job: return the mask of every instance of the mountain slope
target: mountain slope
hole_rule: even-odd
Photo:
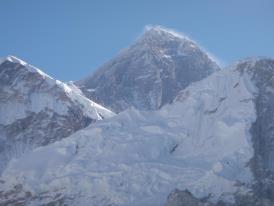
[[[138,109],[145,110],[156,110],[173,100],[179,91],[187,86],[191,83],[202,79],[215,71],[219,70],[217,64],[193,41],[186,37],[159,26],[155,26],[147,29],[144,33],[135,43],[102,66],[91,76],[76,83],[87,97],[95,100],[116,112],[120,112],[132,106]]]
[[[273,143],[274,138],[273,119],[274,114],[273,112],[274,104],[273,106],[274,94],[274,60],[266,58],[252,58],[240,61],[231,68],[239,72],[241,75],[248,74],[249,78],[252,81],[257,91],[253,93],[253,98],[249,99],[244,99],[240,102],[246,103],[252,101],[256,111],[256,119],[251,126],[249,130],[253,147],[253,157],[248,161],[247,166],[251,169],[253,176],[253,180],[250,186],[250,192],[243,194],[239,194],[235,195],[235,203],[232,205],[243,206],[270,206],[274,205],[274,171],[273,167],[274,157],[274,147]],[[208,205],[208,202],[204,199],[194,198],[185,191],[175,190],[169,197],[166,206],[180,206],[188,203],[190,200],[196,203],[192,205]],[[227,204],[221,203],[213,206],[221,206]],[[239,87],[238,82],[234,87]]]
[[[273,205],[272,185],[273,179],[273,129],[272,100],[274,88],[273,80],[274,74],[274,60],[268,59],[253,59],[240,62],[228,69],[217,72],[202,81],[193,84],[180,92],[174,100],[172,104],[165,106],[158,111],[141,111],[130,109],[110,119],[103,120],[88,127],[59,142],[38,149],[11,162],[2,176],[1,193],[7,199],[2,199],[2,203],[13,200],[28,201],[28,205],[44,204],[57,201],[70,205],[104,205],[135,206],[144,205],[149,206],[164,205],[169,193],[176,188],[189,191],[180,193],[183,197],[168,205],[172,205],[181,201],[178,205],[186,204],[185,200],[193,202],[193,206],[206,201],[213,205],[224,205],[221,201],[233,205],[250,206],[247,200],[257,199],[262,193],[263,201],[260,205],[268,206]],[[174,192],[169,198],[174,201]]]
[[[89,125],[91,123],[106,117],[113,116],[113,113],[82,96],[75,88],[61,82],[50,77],[27,63],[12,56],[1,59],[0,64],[0,146],[0,171],[4,168],[8,160],[15,156],[16,157],[20,156],[21,154],[38,146],[45,145],[61,139],[70,135],[74,132]]]

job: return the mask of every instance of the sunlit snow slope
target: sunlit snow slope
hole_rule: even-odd
[[[251,190],[251,184],[254,179],[254,174],[248,164],[255,154],[250,130],[256,119],[256,106],[254,101],[259,91],[254,77],[255,71],[248,68],[257,63],[253,60],[215,73],[203,80],[193,84],[180,92],[173,102],[158,111],[142,112],[132,109],[123,112],[115,117],[98,122],[86,128],[59,142],[40,148],[18,159],[12,160],[3,175],[2,191],[15,191],[15,186],[21,185],[17,195],[7,195],[7,200],[19,198],[31,205],[60,201],[69,205],[88,206],[96,205],[105,206],[110,205],[129,206],[155,206],[164,205],[169,193],[175,189],[187,189],[196,197],[204,197],[209,195],[209,201],[214,203],[220,200],[234,203],[234,193],[244,194]]]

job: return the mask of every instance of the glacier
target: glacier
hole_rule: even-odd
[[[145,205],[150,206],[163,205],[169,193],[176,188],[183,190],[188,189],[191,193],[200,198],[210,195],[210,201],[215,203],[221,200],[234,203],[234,193],[246,194],[251,190],[253,175],[247,164],[254,154],[249,130],[256,119],[256,111],[253,99],[256,92],[256,87],[247,72],[243,73],[236,69],[224,69],[199,82],[194,83],[180,92],[173,102],[157,111],[141,111],[131,108],[111,118],[106,119],[91,125],[58,142],[37,149],[32,152],[10,162],[1,179],[9,180],[1,187],[11,187],[19,183],[23,185],[25,190],[35,195],[47,192],[47,198],[30,201],[29,205],[35,205],[52,201],[57,192],[63,196],[67,205],[129,205],[134,206]]]

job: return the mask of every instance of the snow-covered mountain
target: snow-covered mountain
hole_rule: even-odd
[[[120,112],[132,106],[140,110],[156,110],[165,104],[170,103],[180,90],[186,87],[191,83],[202,79],[209,75],[215,71],[219,70],[219,67],[209,54],[201,49],[196,43],[185,36],[159,26],[153,26],[146,29],[142,36],[140,36],[136,42],[99,68],[94,74],[76,83],[87,97],[95,100],[99,103],[116,112]]]
[[[139,111],[133,108],[123,112],[112,118],[106,119],[91,125],[58,142],[42,147],[11,161],[2,176],[0,198],[1,204],[16,203],[31,205],[53,204],[91,206],[96,205],[105,206],[109,205],[126,206],[155,206],[164,205],[173,206],[185,205],[190,206],[204,205],[274,206],[274,145],[274,104],[274,60],[268,59],[249,59],[240,62],[227,69],[219,71],[179,92],[172,104],[163,107],[157,111]]]
[[[0,173],[10,158],[20,156],[21,154],[38,146],[45,145],[61,139],[70,135],[76,131],[85,127],[91,123],[114,115],[112,112],[84,97],[81,93],[75,86],[66,84],[52,78],[38,69],[15,57],[10,56],[0,60]]]

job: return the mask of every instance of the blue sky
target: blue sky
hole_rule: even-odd
[[[54,77],[64,81],[80,79],[89,74],[121,50],[133,42],[142,32],[145,26],[150,24],[161,25],[185,33],[217,57],[226,65],[238,59],[253,56],[263,56],[274,57],[274,0],[268,0],[147,0],[46,0],[0,0],[0,56],[14,55],[25,60]]]

